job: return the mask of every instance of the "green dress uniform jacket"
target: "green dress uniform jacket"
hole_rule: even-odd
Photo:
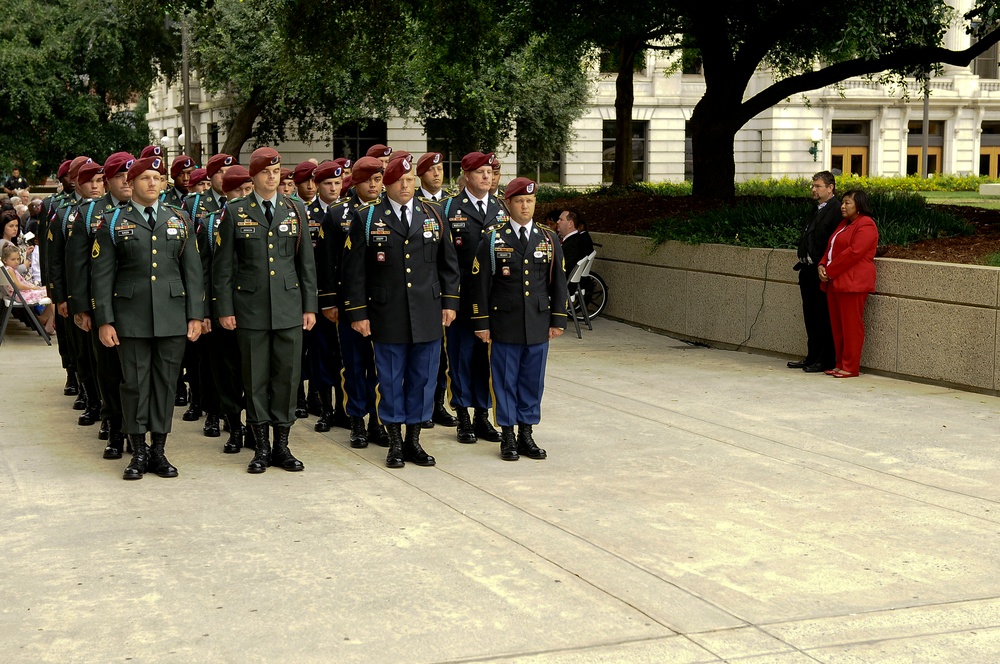
[[[170,187],[163,192],[160,197],[160,202],[165,203],[173,207],[183,207],[183,202],[187,194],[174,187]]]
[[[472,324],[475,330],[489,330],[492,341],[512,344],[533,345],[547,342],[549,327],[564,329],[567,324],[567,283],[559,240],[552,231],[534,223],[528,236],[527,249],[523,248],[510,223],[488,232],[484,236],[472,268],[474,283]]]
[[[96,325],[113,324],[119,337],[134,337],[138,338],[183,336],[187,334],[188,321],[203,319],[205,307],[201,265],[195,243],[191,241],[192,231],[189,217],[181,210],[160,203],[152,230],[141,208],[131,202],[117,210],[104,214],[92,246],[92,271],[93,307]]]
[[[79,200],[74,194],[64,197],[52,215],[46,234],[48,273],[48,289],[49,295],[53,302],[57,304],[67,301],[68,296],[65,270],[66,254],[65,249],[70,227],[75,218],[75,210]]]
[[[216,231],[213,264],[213,308],[217,317],[236,316],[238,327],[246,329],[273,330],[301,327],[303,313],[318,313],[316,270],[312,245],[308,234],[306,209],[301,202],[278,193],[271,223],[267,222],[264,211],[255,194],[229,201]]]
[[[448,229],[435,212],[432,204],[413,200],[413,220],[404,228],[386,197],[355,210],[345,247],[342,270],[345,311],[350,321],[370,320],[372,340],[379,343],[420,343],[441,339],[443,335],[441,313],[443,309],[458,310],[460,277],[457,258]]]
[[[121,202],[116,203],[109,193],[93,201],[84,201],[78,207],[74,219],[69,228],[66,246],[65,277],[66,275],[68,304],[71,315],[92,311],[91,278],[91,254],[93,242],[104,215],[121,206]]]

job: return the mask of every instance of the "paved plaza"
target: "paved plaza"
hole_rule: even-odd
[[[802,662],[1000,662],[1000,402],[998,398],[870,375],[843,381],[784,368],[787,359],[697,347],[619,323],[599,319],[581,342],[572,331],[552,343],[538,443],[550,453],[546,461],[502,462],[495,443],[457,444],[452,429],[435,428],[421,437],[438,466],[386,470],[384,448],[351,449],[344,429],[315,434],[311,417],[292,429],[292,449],[306,465],[305,473],[246,474],[251,452],[229,455],[178,412],[166,451],[181,477],[122,481],[126,461],[105,461],[95,427],[78,427],[56,351],[14,321],[0,349],[3,376],[0,435],[0,661],[9,662],[721,662],[792,664]]]

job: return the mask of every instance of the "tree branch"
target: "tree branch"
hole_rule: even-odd
[[[920,47],[903,49],[872,60],[858,59],[837,63],[824,68],[790,77],[777,82],[743,103],[737,118],[741,126],[760,113],[795,94],[825,87],[853,77],[860,76],[917,65],[948,64],[955,66],[968,66],[970,62],[1000,41],[1000,28],[994,30],[968,49],[961,51],[955,51],[941,47]]]

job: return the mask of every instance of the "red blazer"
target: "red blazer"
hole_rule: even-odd
[[[874,292],[876,274],[874,261],[878,239],[878,231],[874,222],[870,217],[862,215],[856,218],[852,224],[846,219],[842,220],[834,231],[820,264],[825,266],[829,281],[822,284],[823,290],[830,292],[847,292],[870,293]]]

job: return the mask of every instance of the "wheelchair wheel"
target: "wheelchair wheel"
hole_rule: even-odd
[[[588,279],[591,283],[584,289],[584,301],[588,309],[588,314],[591,319],[595,318],[601,315],[607,304],[609,294],[609,290],[606,282],[600,275],[593,271],[591,271]]]

